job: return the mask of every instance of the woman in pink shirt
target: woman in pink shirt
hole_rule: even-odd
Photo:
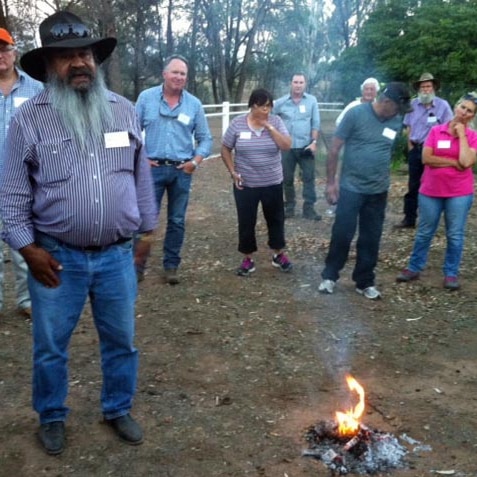
[[[407,282],[418,278],[426,264],[431,243],[438,227],[441,215],[444,214],[447,244],[443,268],[444,280],[444,289],[455,290],[459,289],[458,275],[464,243],[466,221],[473,201],[474,191],[474,177],[472,168],[476,161],[477,141],[477,132],[468,128],[468,124],[474,119],[477,108],[477,94],[469,93],[459,100],[454,109],[454,117],[449,123],[433,127],[430,132],[424,145],[422,157],[424,170],[419,191],[419,221],[413,249],[408,266],[397,277],[397,282]]]

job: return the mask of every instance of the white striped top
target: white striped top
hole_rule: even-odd
[[[69,244],[78,246],[105,245],[112,243],[123,237],[131,237],[135,231],[146,231],[155,229],[157,214],[149,164],[144,154],[140,128],[134,108],[130,102],[121,96],[108,92],[113,118],[111,127],[105,133],[122,132],[128,136],[127,144],[122,148],[115,142],[112,147],[107,147],[104,133],[96,140],[92,135],[85,149],[81,148],[77,141],[65,127],[58,113],[52,105],[47,89],[22,106],[12,120],[7,138],[3,179],[0,190],[0,203],[4,226],[2,237],[13,249],[19,249],[34,242],[34,230],[39,230]]]
[[[242,115],[235,118],[231,123],[223,137],[223,145],[228,148],[235,150],[234,159],[234,165],[235,171],[241,175],[243,186],[252,188],[259,187],[263,187],[279,184],[283,182],[283,174],[280,150],[267,129],[263,129],[260,134],[249,127],[247,120],[247,115]],[[276,128],[279,132],[288,136],[289,134],[281,118],[271,114],[269,118],[269,123]]]

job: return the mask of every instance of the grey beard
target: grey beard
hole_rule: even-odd
[[[96,140],[100,140],[106,130],[112,119],[112,115],[111,106],[108,100],[107,94],[107,90],[102,72],[98,70],[95,77],[92,82],[90,88],[86,90],[76,90],[67,84],[66,80],[61,80],[56,74],[52,73],[49,75],[48,82],[53,106],[59,113],[66,127],[69,131],[78,141],[81,147],[85,149],[89,139]]]
[[[424,104],[428,104],[432,103],[433,99],[435,98],[435,94],[433,93],[419,93],[418,96],[419,100]]]

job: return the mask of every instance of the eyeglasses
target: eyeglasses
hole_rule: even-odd
[[[274,106],[272,104],[268,103],[262,105],[254,104],[253,107],[257,108],[266,109],[270,109]]]
[[[90,33],[89,29],[83,24],[71,23],[73,24],[58,24],[54,25],[50,31],[51,35],[56,39],[59,39],[71,36],[82,38],[88,37]]]
[[[14,50],[16,48],[13,46],[3,46],[5,47],[0,47],[0,54],[5,54]]]

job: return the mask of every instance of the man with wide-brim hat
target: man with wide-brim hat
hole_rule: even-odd
[[[29,266],[29,289],[32,302],[33,342],[33,406],[40,419],[39,440],[45,451],[52,455],[62,453],[65,443],[65,423],[69,410],[65,403],[68,390],[68,344],[88,298],[99,337],[103,383],[101,393],[101,408],[105,420],[122,440],[135,446],[143,441],[143,430],[130,414],[137,381],[138,352],[134,345],[134,325],[137,288],[135,261],[143,261],[148,255],[157,215],[149,165],[144,153],[140,128],[134,108],[129,101],[107,89],[99,66],[112,52],[116,44],[115,38],[94,38],[80,18],[69,12],[57,12],[40,24],[41,47],[26,53],[21,59],[22,67],[33,77],[46,83],[45,90],[21,106],[11,123],[7,137],[3,184],[0,190],[0,205],[4,221],[3,239],[13,248],[19,251]],[[133,237],[136,233],[139,239],[133,256]]]
[[[91,48],[94,54],[97,64],[103,63],[111,54],[115,48],[117,41],[114,37],[100,38],[96,38],[92,37],[89,29],[78,16],[66,11],[62,11],[54,14],[43,21],[40,25],[39,29],[41,42],[42,46],[24,54],[21,58],[20,63],[24,71],[34,78],[43,82],[47,82],[47,75],[46,60],[59,48],[69,49],[74,48]]]
[[[419,79],[413,83],[413,87],[416,92],[419,92],[421,84],[421,83],[426,82],[431,82],[433,85],[434,92],[437,92],[440,88],[440,81],[434,77],[431,73],[426,72],[421,75]]]
[[[422,161],[422,148],[425,140],[431,128],[436,125],[445,123],[453,119],[453,113],[447,101],[436,96],[436,92],[440,87],[440,81],[429,72],[425,72],[412,84],[418,96],[412,101],[413,111],[405,116],[404,121],[407,130],[408,146],[408,191],[404,197],[404,219],[394,227],[402,229],[415,227],[418,214],[418,194],[421,178],[424,168]]]

